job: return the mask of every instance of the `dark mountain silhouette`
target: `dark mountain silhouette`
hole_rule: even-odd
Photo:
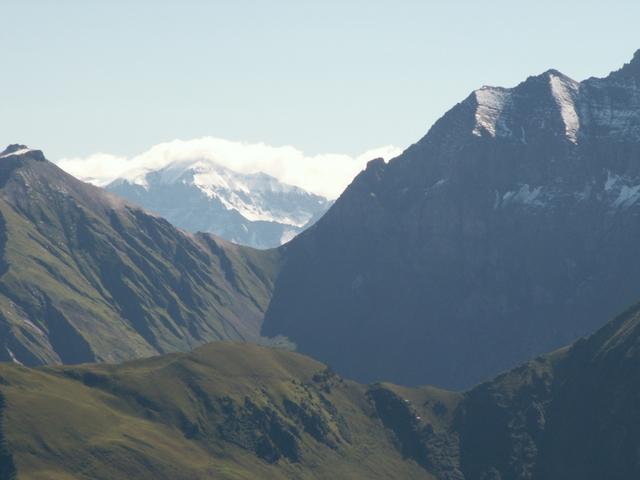
[[[640,145],[640,51],[628,65],[604,78],[576,82],[554,70],[529,78],[513,89],[482,87],[445,114],[422,139],[388,164],[374,159],[316,225],[282,248],[285,261],[262,329],[266,335],[284,334],[296,343],[300,350],[332,365],[343,374],[365,381],[387,380],[408,384],[432,383],[450,387],[466,387],[529,358],[595,330],[605,320],[640,296]]]

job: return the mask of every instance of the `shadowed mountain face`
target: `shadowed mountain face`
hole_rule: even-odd
[[[635,307],[605,326],[597,334],[570,347],[542,357],[462,394],[429,387],[409,388],[387,384],[363,385],[343,379],[321,364],[299,354],[247,344],[215,342],[188,354],[173,354],[121,364],[30,368],[8,364],[0,365],[0,479],[64,478],[77,480],[290,478],[311,479],[341,478],[471,480],[626,480],[640,477],[640,413],[640,307]]]
[[[587,333],[640,296],[640,200],[640,51],[630,63],[606,78],[576,82],[554,70],[528,79],[513,89],[485,87],[476,91],[441,118],[425,137],[391,162],[372,161],[316,225],[280,249],[286,259],[262,328],[265,335],[285,334],[303,351],[330,364],[340,372],[366,382],[382,379],[408,384],[430,383],[457,388],[469,386],[502,370]]]
[[[640,307],[636,305],[587,339],[578,341],[571,347],[537,359],[467,393],[457,413],[455,423],[460,441],[461,465],[466,478],[563,479],[573,480],[606,478],[619,479],[637,478],[640,474],[640,430],[638,393],[640,389]]]
[[[254,340],[259,337],[260,323],[270,297],[277,264],[277,252],[259,252],[227,243],[209,235],[191,235],[176,229],[163,219],[151,215],[100,189],[78,181],[46,160],[41,152],[14,144],[0,154],[0,358],[28,364],[114,361],[166,352],[187,350],[205,342],[223,339]]]

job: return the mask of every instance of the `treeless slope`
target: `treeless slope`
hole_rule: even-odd
[[[12,364],[0,365],[1,428],[0,433],[0,479],[100,479],[325,478],[479,480],[586,480],[639,478],[640,419],[640,307],[632,308],[591,337],[533,361],[461,394],[428,387],[410,388],[387,384],[363,385],[343,379],[318,362],[292,352],[239,343],[215,342],[187,354],[172,354],[115,365],[105,364],[28,368]]]
[[[376,415],[374,406],[366,397],[366,387],[340,379],[319,363],[294,353],[246,344],[215,342],[188,354],[176,354],[129,362],[118,366],[104,364],[33,369],[5,364],[0,369],[2,395],[4,399],[3,434],[10,454],[3,457],[5,471],[15,468],[20,479],[114,479],[297,478],[433,478],[414,461],[404,459]]]
[[[24,364],[71,363],[94,361],[114,361],[175,351],[185,351],[214,339],[253,340],[258,339],[261,320],[269,302],[278,263],[277,252],[239,247],[206,234],[190,235],[173,227],[166,221],[99,189],[79,181],[46,160],[41,152],[13,145],[0,155],[0,359],[14,359]]]

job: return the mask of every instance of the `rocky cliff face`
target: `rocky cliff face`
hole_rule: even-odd
[[[0,360],[30,364],[111,361],[189,349],[206,342],[219,339],[254,340],[259,338],[260,323],[269,300],[277,267],[277,252],[261,252],[233,245],[207,234],[191,235],[176,229],[165,220],[150,214],[100,189],[76,180],[45,159],[42,152],[14,144],[0,154]]]
[[[262,331],[287,335],[305,352],[333,365],[339,372],[366,381],[383,379],[404,383],[432,383],[452,387],[466,387],[502,370],[594,330],[607,318],[640,296],[640,254],[636,245],[640,227],[640,51],[630,63],[607,77],[576,82],[554,70],[529,78],[513,89],[482,87],[443,116],[424,138],[386,165],[381,159],[371,162],[318,224],[281,249],[286,259]]]
[[[586,340],[580,340],[570,347],[539,358],[467,393],[457,409],[454,423],[461,453],[460,464],[466,478],[560,479],[635,478],[640,474],[638,458],[638,403],[638,340],[640,320],[637,304]]]

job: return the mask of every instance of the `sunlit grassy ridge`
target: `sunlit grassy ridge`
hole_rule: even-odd
[[[0,365],[0,397],[3,401],[0,437],[0,478],[39,479],[78,479],[347,478],[475,480],[498,479],[628,479],[640,476],[635,454],[640,447],[640,404],[636,401],[640,388],[640,307],[633,307],[591,337],[537,359],[461,394],[430,387],[410,388],[384,383],[366,386],[339,377],[325,365],[294,352],[243,343],[215,342],[189,353],[172,354],[115,365],[101,364],[29,368],[11,364]]]
[[[406,478],[430,478],[415,462],[405,461],[375,415],[375,409],[366,396],[366,387],[340,379],[314,360],[289,352],[256,346],[217,342],[187,354],[175,354],[117,365],[93,365],[32,369],[11,365],[1,366],[2,393],[6,401],[4,416],[5,433],[20,478],[68,478],[81,479],[134,478],[138,479],[255,478],[346,478],[355,474],[362,478],[390,478],[401,472]]]

